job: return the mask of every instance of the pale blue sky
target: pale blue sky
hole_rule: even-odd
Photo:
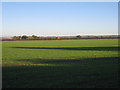
[[[114,34],[118,34],[118,3],[116,2],[5,2],[2,4],[3,26],[3,35],[7,36],[22,35],[47,35],[79,35],[77,34],[84,35],[91,35]]]

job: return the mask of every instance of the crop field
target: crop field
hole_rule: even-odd
[[[3,41],[2,44],[2,84],[3,88],[118,88],[118,62],[119,64],[118,57],[118,48],[119,50],[118,43],[118,39],[97,39],[95,40],[56,40],[34,41]]]

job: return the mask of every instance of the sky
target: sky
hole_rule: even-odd
[[[46,36],[50,35],[54,36],[65,35],[109,35],[113,34],[112,35],[118,34],[118,3],[116,2],[3,2],[2,5],[2,35],[4,36],[8,36],[27,35],[31,35]]]

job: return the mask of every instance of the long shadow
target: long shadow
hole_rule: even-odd
[[[92,50],[105,51],[118,51],[120,48],[120,47],[11,47],[14,48],[29,49],[52,49],[57,50],[55,49],[64,50]]]
[[[100,58],[92,58],[78,59],[37,59],[39,58],[33,59],[18,59],[17,61],[28,63],[29,62],[35,64],[68,64],[81,63],[87,63],[96,62],[109,63],[109,62],[112,63],[118,63],[118,61],[119,57],[102,57]]]
[[[29,59],[17,60],[26,62],[39,63],[56,64],[65,63],[72,63],[74,64],[70,64],[67,68],[66,65],[67,64],[65,64],[62,66],[57,65],[55,66],[33,66],[29,65],[17,66],[7,66],[3,67],[3,78],[2,76],[3,82],[3,88],[117,88],[119,87],[118,82],[118,67],[117,63],[118,61],[118,57],[108,57],[104,58],[93,58],[72,60],[59,60],[55,59],[43,60],[43,61],[40,59]],[[78,65],[73,63],[79,63]]]

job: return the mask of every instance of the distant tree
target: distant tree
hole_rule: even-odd
[[[20,36],[18,36],[19,40],[21,40],[23,38]]]
[[[13,36],[13,39],[16,40],[21,40],[21,36]]]
[[[39,38],[35,35],[32,35],[33,40],[34,39],[38,39]]]
[[[34,39],[30,36],[29,35],[27,39],[29,40],[31,40]]]
[[[98,39],[100,37],[94,36],[94,39]]]
[[[20,38],[25,39],[29,38],[27,37],[29,36],[24,35]]]
[[[103,37],[104,36],[100,36],[101,40]]]
[[[13,39],[16,40],[17,40],[17,36],[13,36]]]
[[[91,36],[87,36],[88,40],[90,37]]]
[[[81,36],[79,35],[75,36],[78,38],[81,38]]]

